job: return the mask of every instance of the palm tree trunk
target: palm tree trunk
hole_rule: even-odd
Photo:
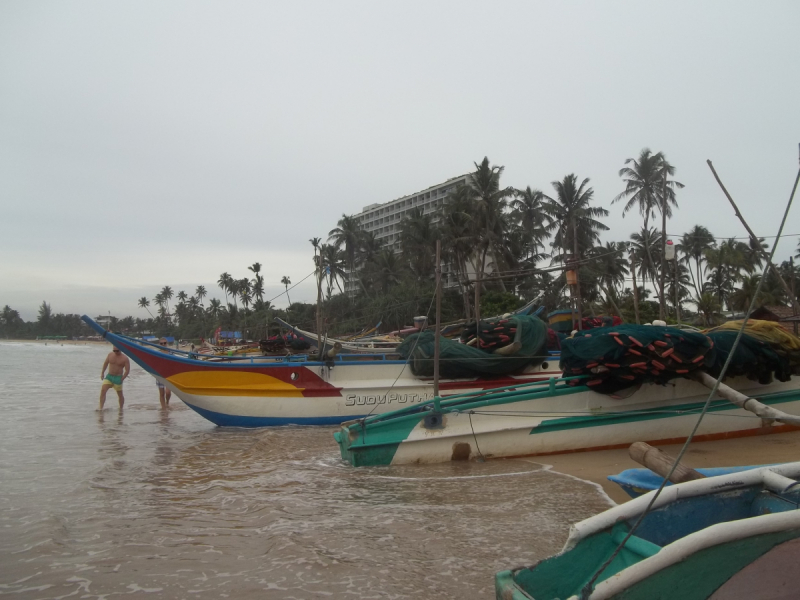
[[[665,259],[666,239],[666,206],[667,200],[666,196],[667,190],[667,185],[666,172],[665,170],[663,182],[661,210],[662,216],[662,235],[661,244],[662,248],[661,259],[660,288],[660,297],[659,318],[663,321],[665,318],[666,303],[665,292],[666,258]]]
[[[617,314],[621,318],[623,318],[623,315],[614,299],[613,295],[610,292],[610,288],[606,287],[599,283],[601,290],[605,293],[608,300],[609,300]]]
[[[634,312],[635,316],[635,321],[637,325],[640,325],[639,304],[638,289],[635,272],[636,268],[635,259],[635,251],[631,250],[631,271],[633,287]]]
[[[321,298],[322,292],[322,282],[320,265],[318,265],[317,272],[317,289],[318,293],[317,296],[316,315],[317,343],[318,353],[321,355],[323,351],[322,347],[322,317],[321,310],[322,302]]]
[[[477,265],[474,297],[474,307],[476,326],[476,336],[478,336],[477,330],[480,319],[480,302],[482,279],[482,260],[479,266]],[[483,255],[485,258],[485,251]]]

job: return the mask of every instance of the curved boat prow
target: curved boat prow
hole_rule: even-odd
[[[107,333],[109,332],[92,319],[86,315],[82,315],[81,320],[83,321],[90,327],[102,336],[105,337]]]

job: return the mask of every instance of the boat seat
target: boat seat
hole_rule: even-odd
[[[624,548],[643,559],[648,558],[656,554],[661,550],[661,546],[632,534],[625,543]],[[612,541],[617,545],[621,544],[628,532],[627,530],[620,527],[615,527],[612,536]]]

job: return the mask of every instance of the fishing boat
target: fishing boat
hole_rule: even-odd
[[[343,459],[357,467],[528,456],[625,447],[640,439],[657,445],[684,441],[709,397],[709,387],[718,386],[720,396],[712,401],[694,440],[708,440],[800,430],[800,388],[797,381],[799,340],[769,329],[777,324],[752,323],[730,371],[734,376],[721,383],[712,376],[727,356],[732,330],[702,334],[665,327],[622,326],[584,332],[564,342],[560,362],[565,376],[444,398],[343,424],[335,436]],[[756,339],[766,330],[773,344]]]
[[[107,331],[89,317],[83,316],[86,323],[169,389],[188,406],[210,421],[220,426],[257,427],[292,424],[303,425],[331,425],[409,405],[421,405],[433,399],[433,378],[414,374],[407,361],[396,354],[385,353],[339,354],[321,361],[305,355],[283,356],[193,358],[192,353],[165,349],[143,341]],[[560,375],[557,363],[558,357],[545,353],[537,362],[513,373],[443,379],[440,387],[442,395],[484,391],[499,387],[541,380]]]
[[[608,480],[614,482],[631,497],[636,498],[653,490],[658,489],[664,480],[664,477],[647,468],[634,468],[624,470],[618,474],[608,476]],[[769,465],[751,465],[745,466],[700,468],[695,469],[699,474],[705,477],[713,477],[738,473],[764,467]],[[674,484],[667,482],[668,486]]]
[[[360,338],[356,340],[341,339],[323,336],[322,345],[324,349],[323,352],[329,352],[338,345],[337,350],[346,353],[365,353],[372,354],[382,351],[390,353],[401,343],[401,339],[391,336],[376,336]],[[314,347],[319,344],[317,334],[296,327],[276,316],[275,321],[290,331],[299,339]]]
[[[350,353],[366,353],[371,354],[382,351],[391,353],[402,341],[401,336],[405,336],[422,331],[428,320],[424,317],[420,317],[414,326],[385,335],[376,334],[377,327],[373,328],[354,338],[338,338],[323,336],[322,340],[323,352],[330,352],[338,343],[337,352]],[[315,348],[319,343],[317,334],[299,328],[276,316],[275,321],[290,331],[298,338]],[[534,299],[518,309],[500,317],[492,317],[497,320],[503,317],[525,316],[531,314],[537,316],[544,310],[543,305],[534,311],[538,301]],[[456,322],[443,325],[441,331],[443,336],[453,338],[459,336],[463,330],[470,322],[466,319]]]
[[[649,510],[656,490],[572,526],[567,542],[560,553],[531,566],[502,571],[495,575],[496,600],[682,600],[783,599],[798,598],[797,580],[800,548],[800,461],[681,483],[663,489]]]

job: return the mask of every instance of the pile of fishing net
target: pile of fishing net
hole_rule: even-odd
[[[575,385],[586,385],[600,393],[612,393],[624,388],[643,383],[665,383],[679,377],[690,377],[693,370],[702,369],[714,377],[718,377],[731,351],[742,322],[731,322],[707,332],[691,332],[668,327],[627,325],[579,332],[574,337],[563,340],[560,366],[566,376],[586,375],[587,379],[575,380]],[[788,381],[792,375],[800,375],[800,338],[789,333],[774,322],[749,320],[726,373],[726,377],[745,376],[764,384],[773,380]]]
[[[583,330],[617,326],[622,324],[622,320],[619,316],[613,315],[615,316],[609,316],[587,317],[582,318],[581,323]]]
[[[784,329],[776,322],[759,320],[748,320],[743,334],[727,372],[726,376],[746,376],[763,384],[769,383],[774,379],[781,381],[788,381],[792,375],[800,375],[800,339]],[[715,377],[719,375],[730,352],[743,321],[732,321],[705,332],[714,343],[717,350],[715,360],[707,369],[708,373]]]
[[[560,366],[565,376],[589,375],[587,380],[576,380],[576,384],[587,385],[591,388],[602,393],[611,393],[643,382],[665,383],[677,377],[686,377],[694,370],[711,366],[715,358],[713,341],[702,333],[685,331],[674,328],[657,326],[621,325],[613,328],[605,328],[578,332],[574,337],[563,340]]]
[[[505,375],[521,371],[529,366],[540,363],[546,358],[547,325],[537,317],[531,316],[514,316],[480,321],[480,348],[475,337],[475,325],[465,329],[462,339],[475,340],[472,344],[462,343],[445,338],[440,338],[440,375],[445,378],[457,378],[493,375]],[[408,360],[413,374],[420,377],[433,376],[434,332],[423,332],[411,335],[395,350],[401,357]]]
[[[480,320],[480,338],[476,337],[477,328],[475,323],[470,323],[464,326],[460,336],[460,343],[477,347],[488,352],[491,352],[500,347],[506,346],[514,342],[518,328],[518,322],[516,317],[499,317],[494,319]]]

